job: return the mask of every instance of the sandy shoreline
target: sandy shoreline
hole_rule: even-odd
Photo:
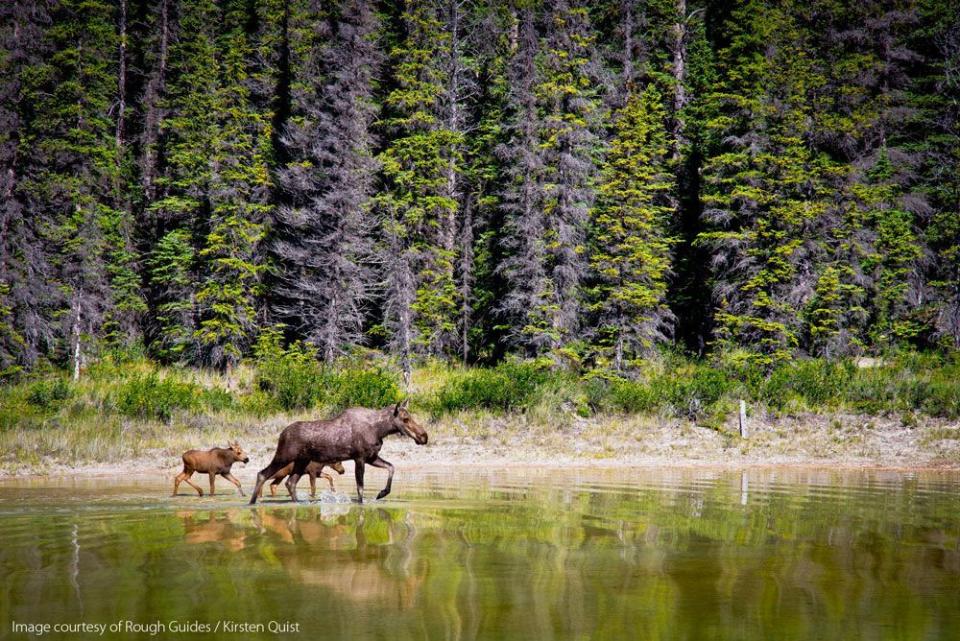
[[[381,453],[400,470],[458,467],[483,468],[712,468],[723,469],[791,467],[846,469],[932,470],[960,470],[960,423],[929,419],[905,426],[900,418],[851,415],[808,415],[791,417],[760,417],[751,421],[749,438],[741,439],[732,423],[719,429],[684,421],[658,419],[654,417],[607,417],[603,419],[571,419],[563,424],[547,427],[515,418],[491,417],[480,419],[465,417],[428,424],[430,444],[422,447],[398,436],[388,438]],[[38,465],[22,466],[8,460],[0,468],[0,478],[50,476],[117,476],[126,474],[172,476],[180,470],[181,445],[173,444],[125,460],[100,462],[43,461]],[[272,429],[240,437],[251,462],[233,469],[238,478],[252,478],[272,457],[276,439]],[[218,443],[204,443],[201,434],[195,447],[212,447]]]

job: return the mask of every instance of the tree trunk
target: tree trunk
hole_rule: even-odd
[[[117,152],[117,165],[122,164],[122,152],[124,141],[124,128],[127,75],[127,0],[120,0],[119,39],[118,84],[118,104],[115,137]]]
[[[686,0],[676,0],[676,7],[677,21],[674,26],[673,57],[673,73],[675,85],[674,89],[673,106],[673,161],[678,162],[680,158],[681,150],[685,144],[684,123],[682,111],[686,104],[687,100],[685,89],[686,39],[686,25],[687,15]]]

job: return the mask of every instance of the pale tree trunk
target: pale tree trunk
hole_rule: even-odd
[[[115,138],[117,153],[117,161],[119,166],[122,162],[122,151],[124,143],[124,123],[126,104],[125,105],[127,74],[127,0],[120,0],[119,39],[118,84],[118,102]]]
[[[677,21],[674,26],[673,57],[673,73],[674,79],[673,114],[674,118],[673,129],[673,161],[679,161],[681,150],[685,144],[684,123],[682,115],[682,111],[687,101],[685,88],[686,44],[686,27],[687,13],[686,0],[676,0],[676,7]]]
[[[169,44],[169,0],[162,0],[160,7],[160,38],[157,67],[154,75],[148,83],[145,93],[144,115],[145,119],[143,138],[142,180],[147,199],[153,200],[155,193],[155,186],[157,159],[156,151],[154,147],[158,139],[161,116],[159,102],[164,90]]]
[[[79,296],[76,292],[74,295],[74,316],[71,331],[74,344],[73,355],[73,380],[78,382],[80,375],[81,363],[82,359],[81,338],[81,310]]]

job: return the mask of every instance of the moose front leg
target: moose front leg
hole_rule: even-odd
[[[212,496],[214,495],[214,484],[217,473],[215,472],[209,472],[209,480],[210,490],[209,495]]]
[[[394,466],[378,456],[368,461],[372,466],[388,470],[388,477],[386,485],[378,494],[376,498],[381,499],[391,492],[392,482],[394,474]]]
[[[241,484],[237,478],[233,476],[230,472],[222,472],[221,475],[236,486],[239,492],[240,496],[245,496],[242,488]]]
[[[359,503],[363,503],[363,489],[364,467],[364,462],[361,460],[355,460],[355,474],[357,489]]]

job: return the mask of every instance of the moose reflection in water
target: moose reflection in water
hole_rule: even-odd
[[[417,444],[424,445],[428,442],[428,434],[409,414],[406,401],[380,410],[364,408],[349,408],[333,419],[295,422],[284,429],[279,438],[276,452],[271,463],[258,474],[249,504],[255,504],[260,494],[263,484],[289,465],[293,467],[286,484],[292,500],[297,501],[296,488],[298,481],[311,463],[330,464],[346,460],[354,460],[358,500],[363,503],[364,469],[366,463],[388,471],[387,483],[377,496],[379,500],[390,493],[394,474],[394,466],[379,456],[385,436],[398,433],[411,437]]]

